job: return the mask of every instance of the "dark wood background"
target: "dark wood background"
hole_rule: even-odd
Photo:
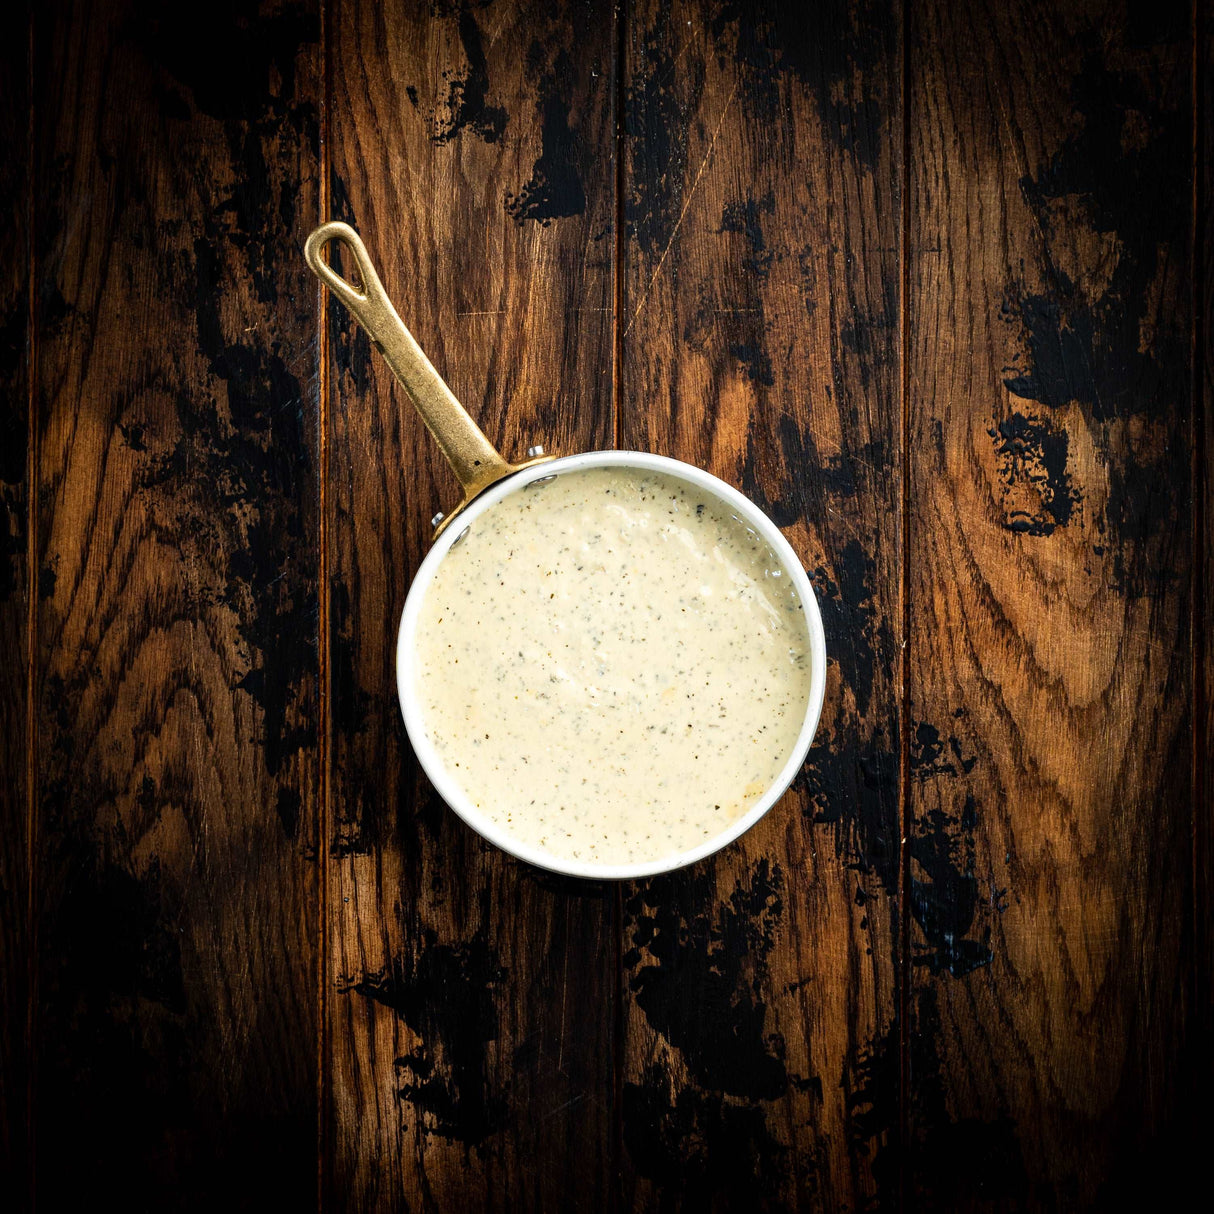
[[[1207,1167],[1211,1073],[1212,534],[1209,303],[1213,27],[1202,5],[1155,0],[488,1],[49,2],[5,5],[0,20],[0,757],[0,1203],[10,1208],[385,1210],[1113,1209],[1160,1203]],[[508,457],[537,441],[556,454],[616,445],[674,454],[741,486],[784,527],[820,593],[831,657],[826,710],[795,789],[741,841],[688,871],[622,886],[558,879],[510,860],[463,827],[418,775],[393,697],[394,628],[435,510],[456,500],[453,479],[367,341],[304,268],[303,237],[330,216],[358,226],[406,323]]]

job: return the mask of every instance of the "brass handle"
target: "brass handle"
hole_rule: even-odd
[[[485,488],[511,473],[552,457],[544,456],[515,466],[503,459],[457,400],[401,320],[384,289],[357,231],[343,222],[329,222],[314,230],[305,243],[305,258],[316,276],[345,304],[370,337],[413,402],[453,470],[464,491],[463,502],[436,526],[436,536]],[[352,250],[362,281],[361,291],[337,273],[321,257],[326,244],[335,238]]]

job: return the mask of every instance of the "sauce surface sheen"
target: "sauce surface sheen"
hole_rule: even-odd
[[[810,695],[809,635],[801,600],[770,547],[719,499],[673,476],[609,466],[568,472],[510,494],[480,517],[443,560],[423,600],[416,635],[416,684],[425,730],[447,771],[481,812],[515,839],[560,858],[604,866],[658,860],[707,842],[748,810],[777,779],[796,743]]]

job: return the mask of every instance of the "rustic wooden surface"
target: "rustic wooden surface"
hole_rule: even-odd
[[[1065,1207],[1111,1206],[1177,1124],[1191,974],[1193,663],[1191,647],[1191,192],[1180,188],[1192,150],[1193,62],[1189,11],[1161,4],[1111,26],[1107,4],[1077,4],[1030,14],[1017,6],[936,4],[916,8],[911,36],[908,316],[910,652],[912,965],[909,1153],[915,1190],[952,1209],[964,1196],[940,1186],[942,1157],[965,1145],[969,1168],[950,1170],[955,1185],[1030,1201],[1049,1197]]]
[[[314,1196],[318,1097],[317,634],[318,435],[315,384],[316,290],[299,257],[297,234],[318,211],[319,16],[288,6],[220,27],[201,10],[82,3],[34,11],[33,258],[34,327],[30,361],[36,426],[30,465],[33,620],[33,1007],[31,1128],[36,1202],[54,1210],[106,1189],[144,1208],[223,1205],[238,1175],[246,1197],[298,1204]],[[212,69],[221,54],[234,68],[220,79]]]
[[[897,1082],[884,1096],[873,1093],[872,1056],[898,1028],[899,837],[898,760],[901,522],[898,263],[902,164],[898,14],[838,13],[806,19],[793,9],[653,2],[631,14],[625,33],[624,255],[620,318],[620,446],[671,453],[741,486],[780,523],[813,577],[824,615],[831,659],[828,697],[817,743],[795,792],[738,844],[690,870],[638,884],[624,896],[623,1205],[659,1209],[680,1193],[689,1209],[747,1205],[855,1209],[878,1199],[898,1114]]]
[[[597,2],[300,0],[171,7],[139,0],[7,6],[0,69],[0,379],[0,1188],[6,1208],[57,1209],[116,1198],[135,1209],[280,1207],[364,1210],[1099,1209],[1164,1201],[1196,1173],[1210,1120],[1214,722],[1211,274],[1214,28],[1200,3],[921,0]],[[626,885],[560,880],[507,859],[448,813],[416,768],[395,705],[392,652],[399,609],[454,481],[364,336],[303,268],[302,239],[324,217],[356,224],[407,324],[502,451],[639,447],[697,462],[752,495],[786,531],[820,594],[830,656],[826,710],[807,765],[788,796],[744,839],[689,871]]]
[[[606,1207],[612,1148],[616,903],[612,887],[554,881],[491,848],[444,807],[417,768],[395,708],[395,636],[409,583],[429,544],[433,511],[459,501],[459,489],[408,402],[343,306],[329,306],[327,536],[331,734],[327,992],[332,1097],[326,1189],[338,1209],[389,1208],[404,1195],[433,1209]],[[329,214],[355,224],[418,340],[499,449],[518,459],[532,442],[563,453],[612,445],[612,317],[614,264],[614,28],[609,9],[572,6],[558,14],[536,3],[435,15],[416,7],[342,2],[330,10]]]

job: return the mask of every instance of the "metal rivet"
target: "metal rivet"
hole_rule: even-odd
[[[462,542],[469,532],[471,526],[463,528],[463,530],[452,543],[451,546],[453,548]]]
[[[431,521],[432,527],[436,527],[444,520],[444,513],[440,511],[434,515]]]
[[[542,445],[533,445],[527,449],[527,456],[531,458],[541,457],[544,453],[544,449]]]

